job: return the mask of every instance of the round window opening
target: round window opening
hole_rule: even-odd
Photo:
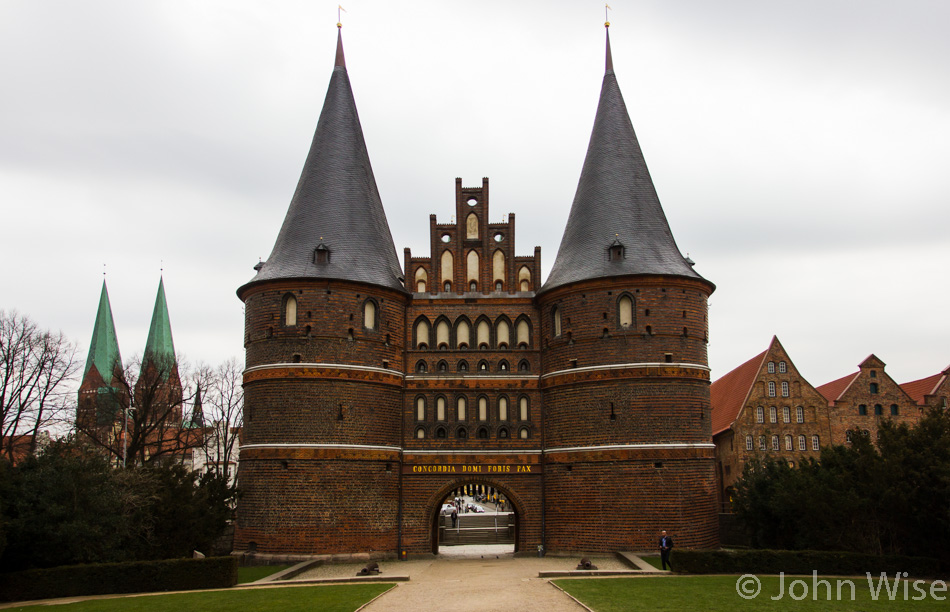
[[[473,207],[477,204],[477,200],[475,197],[471,197],[467,200],[467,204],[472,207]]]
[[[441,240],[444,243],[448,243],[451,239],[451,235],[447,233],[443,234],[442,233]]]
[[[502,242],[505,238],[504,234],[500,233],[495,233],[493,239],[497,242]]]

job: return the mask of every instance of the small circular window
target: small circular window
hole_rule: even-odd
[[[441,235],[441,241],[444,243],[448,243],[451,239],[451,235],[447,233]]]
[[[505,238],[504,234],[499,232],[500,233],[495,233],[493,237],[496,242],[502,242]]]

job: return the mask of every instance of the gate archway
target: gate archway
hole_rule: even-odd
[[[443,486],[429,501],[426,512],[429,518],[431,552],[439,555],[440,547],[479,544],[494,544],[511,547],[505,552],[518,552],[519,519],[524,516],[524,504],[510,488],[491,479],[474,478],[470,479],[459,479]],[[461,499],[465,509],[470,511],[458,512],[454,524],[450,513],[443,513],[443,505],[452,503],[457,499]],[[484,512],[476,511],[480,507]]]

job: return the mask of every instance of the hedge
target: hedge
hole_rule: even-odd
[[[237,582],[238,557],[229,556],[198,559],[178,559],[151,561],[64,566],[46,569],[35,569],[12,573],[0,574],[0,601],[14,601],[108,594],[188,590],[233,587]]]
[[[674,571],[697,574],[709,574],[713,573],[734,574],[754,573],[763,574],[778,574],[782,572],[789,574],[811,575],[814,570],[823,575],[863,575],[869,572],[875,576],[883,572],[890,574],[905,572],[914,577],[940,577],[946,569],[941,567],[940,559],[889,555],[880,556],[861,553],[826,551],[748,550],[686,550],[678,549],[673,552]]]

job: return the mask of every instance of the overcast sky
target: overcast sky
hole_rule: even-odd
[[[932,375],[950,364],[948,207],[950,146],[950,3],[943,0],[720,0],[616,0],[610,15],[613,59],[620,86],[678,246],[718,288],[710,300],[710,360],[714,380],[766,348],[776,334],[804,376],[816,386],[848,374],[870,353],[878,354],[898,383]],[[164,276],[176,349],[191,362],[243,357],[243,313],[234,290],[253,276],[252,266],[271,251],[306,156],[334,64],[336,2],[0,0],[0,252],[6,268],[0,288],[0,308],[26,313],[42,326],[64,331],[87,353],[105,264],[118,336],[124,359],[143,350],[161,269]],[[575,0],[446,2],[346,1],[343,32],[347,65],[376,178],[400,259],[405,246],[417,256],[428,252],[428,214],[448,223],[454,211],[454,178],[471,187],[490,177],[492,218],[517,213],[516,252],[528,256],[540,244],[545,276],[553,263],[579,177],[596,109],[604,65],[604,2]]]

